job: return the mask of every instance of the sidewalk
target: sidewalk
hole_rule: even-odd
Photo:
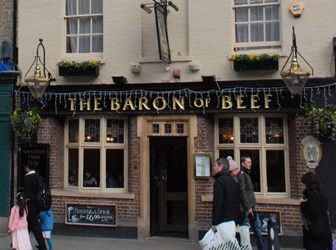
[[[133,249],[140,250],[158,249],[163,250],[200,250],[198,243],[192,242],[186,239],[167,238],[161,237],[153,237],[147,240],[125,239],[107,238],[85,237],[64,236],[60,235],[53,235],[53,240],[54,250],[96,250],[94,249],[103,250],[135,250]],[[11,236],[10,234],[4,234],[0,236],[0,250],[10,250]],[[33,246],[35,246],[36,242],[32,233],[30,236],[33,248],[33,249],[37,249]],[[300,250],[303,248],[280,248],[283,250]],[[253,249],[257,249],[254,246]]]

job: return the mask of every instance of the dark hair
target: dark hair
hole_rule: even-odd
[[[313,186],[318,186],[318,182],[316,174],[315,174],[312,172],[308,172],[302,176],[301,179],[302,183],[306,185],[307,188],[309,188]]]
[[[37,162],[35,161],[30,160],[28,161],[24,164],[24,167],[27,167],[31,170],[36,170],[37,164]]]
[[[241,156],[240,161],[240,163],[244,163],[246,160],[247,159],[251,159],[251,157],[247,156]]]
[[[24,216],[24,212],[26,208],[26,201],[25,196],[23,192],[18,192],[16,197],[17,203],[17,204],[19,207],[19,215],[20,217]]]
[[[224,167],[224,172],[230,171],[229,170],[229,166],[230,168],[229,161],[225,158],[218,158],[215,162],[219,165]]]

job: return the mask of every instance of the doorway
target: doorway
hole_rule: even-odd
[[[187,137],[163,137],[150,137],[149,141],[150,143],[150,236],[160,236],[179,237],[188,238],[188,222],[187,177]]]

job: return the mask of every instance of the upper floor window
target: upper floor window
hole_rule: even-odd
[[[234,9],[235,41],[235,51],[239,51],[261,49],[273,49],[281,47],[280,40],[280,0],[234,0]]]
[[[99,53],[103,52],[103,0],[66,0],[66,12],[65,16],[66,26],[66,53]]]

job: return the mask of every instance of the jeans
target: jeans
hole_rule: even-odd
[[[261,230],[261,223],[255,207],[252,207],[252,209],[253,213],[257,215],[255,221],[251,221],[249,222],[254,234],[255,239],[257,244],[258,250],[267,250],[267,244],[262,235]],[[243,214],[243,216],[242,223],[239,225],[244,226],[242,225],[247,225],[248,215],[248,210],[244,209]]]

